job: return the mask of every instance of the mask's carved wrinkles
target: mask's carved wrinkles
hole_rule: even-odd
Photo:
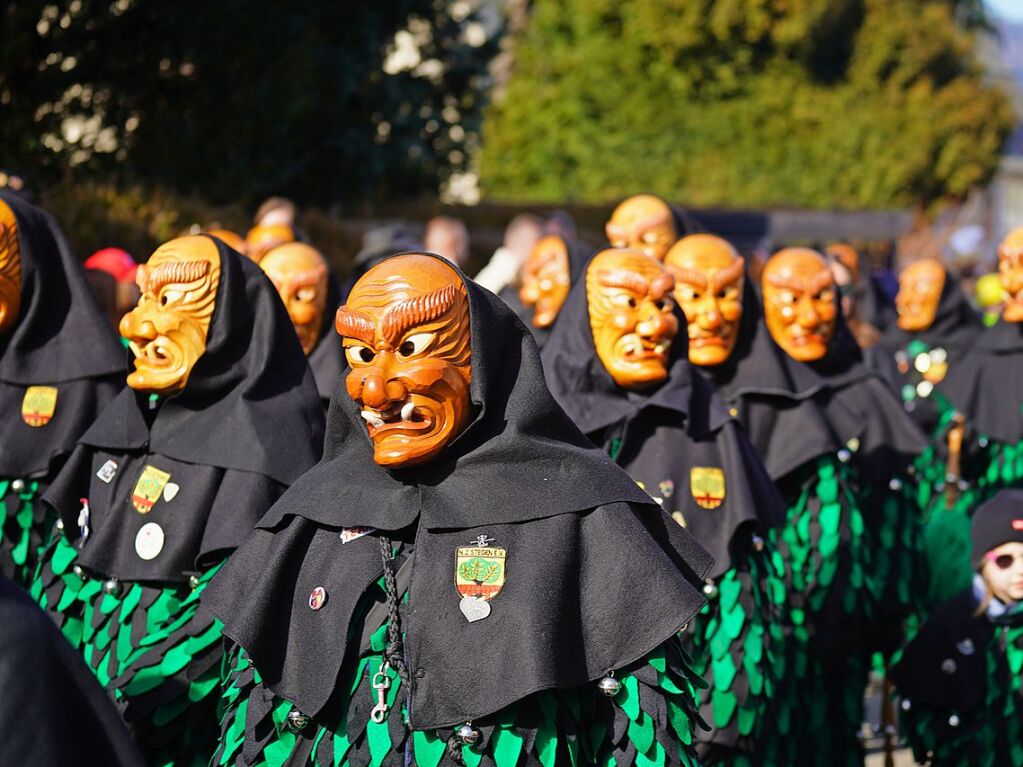
[[[635,272],[624,269],[611,269],[599,272],[598,277],[599,284],[604,287],[628,290],[640,297],[646,296],[650,286],[646,278]]]
[[[447,312],[453,305],[458,289],[455,285],[449,285],[432,292],[405,300],[397,304],[385,314],[382,324],[382,335],[394,343],[399,342],[401,336],[409,329],[437,319]]]
[[[6,333],[16,322],[20,311],[21,295],[21,265],[20,244],[17,227],[17,222],[13,211],[0,199],[0,335]]]
[[[189,283],[197,281],[209,274],[210,264],[204,261],[183,262],[163,263],[152,267],[140,266],[138,272],[138,284],[141,291],[155,293],[167,285]]]
[[[713,276],[712,282],[714,290],[717,291],[736,283],[744,274],[744,259],[740,258],[731,264],[717,271]]]
[[[369,343],[373,343],[375,325],[372,319],[360,312],[343,306],[338,312],[336,318],[337,333],[343,337],[355,338]]]

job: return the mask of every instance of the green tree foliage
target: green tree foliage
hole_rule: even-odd
[[[495,199],[555,201],[564,199],[603,202],[645,189],[692,205],[846,207],[851,208],[903,206],[963,193],[990,177],[1013,119],[1006,95],[985,83],[974,55],[973,29],[984,25],[981,3],[972,0],[535,0],[532,17],[516,48],[516,66],[505,98],[489,107],[479,168],[485,193]]]
[[[156,184],[219,201],[252,198],[272,192],[286,193],[306,202],[330,202],[378,196],[409,196],[435,188],[452,171],[465,165],[465,146],[477,127],[488,58],[496,51],[494,36],[467,42],[466,29],[473,20],[466,10],[456,18],[444,0],[377,0],[370,2],[239,0],[64,0],[48,3],[0,0],[0,147],[0,166],[25,173],[43,187],[69,169],[91,179]],[[405,34],[414,52],[411,64],[385,67],[397,35]]]

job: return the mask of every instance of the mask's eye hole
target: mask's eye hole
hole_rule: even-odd
[[[432,333],[418,333],[408,337],[399,345],[398,352],[401,357],[411,357],[421,353],[427,348],[436,335]]]
[[[375,351],[368,347],[360,345],[353,345],[355,346],[346,347],[345,352],[346,356],[351,364],[367,364],[372,362],[375,357]]]
[[[167,290],[162,293],[159,300],[161,306],[166,306],[170,303],[176,303],[182,298],[183,294],[181,291]]]

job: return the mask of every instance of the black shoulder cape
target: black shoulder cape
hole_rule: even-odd
[[[662,513],[626,474],[584,438],[548,393],[534,339],[499,298],[463,277],[470,303],[473,421],[435,462],[413,469],[390,471],[372,462],[372,447],[356,403],[340,390],[330,404],[324,459],[291,487],[208,587],[202,598],[224,624],[224,632],[249,652],[266,685],[310,715],[320,713],[333,697],[342,662],[354,662],[361,627],[357,609],[362,593],[382,575],[379,543],[374,532],[344,543],[343,528],[366,527],[403,535],[414,543],[408,615],[402,624],[412,677],[410,717],[415,730],[438,727],[486,716],[541,689],[573,687],[639,658],[673,635],[704,603],[697,586],[713,562],[697,542]],[[485,534],[507,550],[507,580],[488,618],[470,624],[461,614],[454,581],[456,549]],[[314,612],[307,603],[315,587],[326,589],[326,605]]]
[[[882,343],[893,349],[902,349],[913,340],[920,339],[930,347],[941,347],[950,352],[959,352],[970,347],[983,328],[980,318],[970,305],[956,278],[946,270],[946,277],[934,321],[930,327],[918,332],[905,331],[893,320],[882,335]]]
[[[221,259],[221,272],[215,309],[210,324],[205,352],[195,364],[184,392],[164,400],[150,427],[143,413],[145,398],[126,388],[81,439],[82,444],[110,450],[146,450],[185,462],[261,474],[288,485],[317,460],[322,442],[323,417],[312,375],[285,310],[268,279],[254,263],[242,257],[215,238],[210,238],[217,246]]]
[[[317,345],[307,358],[321,399],[327,405],[341,381],[341,371],[345,364],[341,340],[335,329],[335,318],[336,312],[341,303],[341,282],[332,271],[328,277],[328,293],[321,331]]]
[[[0,197],[14,212],[18,226],[22,275],[21,306],[17,323],[5,338],[0,338],[0,477],[23,477],[41,475],[57,467],[54,463],[68,454],[99,412],[123,387],[127,368],[125,352],[89,289],[81,267],[56,223],[49,215],[25,201],[21,196],[0,190]],[[22,419],[22,402],[30,385],[56,388],[56,405],[51,419],[43,426],[31,427]]]
[[[774,343],[765,324],[750,280],[747,275],[743,297],[743,312],[737,342],[729,359],[721,366],[697,368],[739,419],[772,478],[777,481],[816,458],[837,452],[845,444],[832,427],[818,398],[825,389],[825,382],[809,367],[792,359]]]
[[[0,690],[0,740],[3,744],[3,763],[7,765],[23,764],[38,767],[62,767],[73,764],[100,764],[112,767],[141,766],[143,762],[119,714],[89,668],[83,662],[77,651],[63,637],[48,615],[33,603],[22,589],[0,575]]]
[[[972,430],[1005,444],[1013,444],[1023,439],[1023,413],[1020,408],[1023,401],[1023,323],[1008,323],[1000,319],[997,324],[981,333],[969,351],[964,354],[957,365],[950,367],[948,375],[942,385],[942,390],[956,409],[965,414]]]
[[[690,531],[716,560],[711,576],[719,576],[733,565],[733,540],[740,529],[763,532],[784,522],[784,505],[755,450],[706,381],[693,374],[684,342],[672,344],[668,381],[650,392],[630,392],[616,385],[597,356],[590,327],[585,281],[575,285],[561,312],[543,355],[549,388],[559,404],[594,443],[614,453],[618,463],[669,513],[681,515]],[[710,474],[724,477],[724,497],[697,500],[700,479]],[[676,308],[680,329],[677,339],[687,338],[685,316]]]
[[[825,382],[825,393],[822,400],[835,433],[846,444],[855,443],[862,464],[876,481],[881,481],[904,468],[907,462],[925,450],[928,444],[926,436],[906,412],[883,378],[864,364],[860,348],[839,311],[833,338],[826,357],[809,365]]]

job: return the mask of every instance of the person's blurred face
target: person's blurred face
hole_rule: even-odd
[[[464,285],[454,269],[432,257],[414,254],[389,259],[370,269],[356,282],[345,305],[337,311],[336,324],[351,370],[346,379],[347,394],[359,405],[374,451],[374,461],[381,466],[400,468],[424,464],[434,459],[467,425],[471,412],[471,339],[468,296]]]
[[[170,395],[184,390],[195,364],[205,351],[210,322],[215,306],[221,268],[219,251],[212,240],[204,236],[187,236],[170,241],[156,250],[147,263],[139,266],[136,278],[141,294],[138,305],[121,320],[120,332],[128,341],[135,358],[135,369],[127,378],[128,385],[135,390]]]
[[[625,199],[614,211],[605,228],[608,241],[613,247],[636,249],[662,262],[670,246],[677,240],[680,233],[676,231],[674,220],[671,209],[663,200],[651,195],[638,195]]]
[[[597,356],[616,384],[624,388],[639,390],[655,386],[667,379],[670,349],[679,327],[674,311],[672,295],[675,280],[659,261],[636,250],[622,249],[607,249],[596,255],[587,267],[586,286],[590,325]]]
[[[21,295],[21,265],[20,244],[16,218],[10,207],[0,199],[0,336],[7,334],[16,324],[20,309]]]
[[[522,271],[521,280],[520,299],[524,305],[534,307],[533,325],[539,328],[551,327],[570,291],[570,270],[567,246],[561,238],[551,235],[539,241],[534,248]]]
[[[834,331],[838,310],[833,276],[824,258],[816,251],[806,248],[787,248],[770,257],[761,275],[765,317],[765,322],[774,341],[790,356],[800,362],[813,362],[825,356]]]
[[[327,265],[320,253],[310,246],[303,243],[287,243],[270,250],[260,262],[260,266],[274,284],[294,326],[304,352],[308,356],[315,349],[320,336],[327,299],[328,273]]]
[[[468,234],[464,227],[455,222],[441,220],[431,222],[424,235],[424,249],[436,254],[460,267],[465,266],[468,260]]]
[[[981,575],[992,592],[1003,603],[1010,603],[1023,600],[1023,543],[1010,542],[997,547],[986,554],[981,571]]]
[[[738,336],[743,309],[744,261],[727,241],[712,235],[697,234],[684,237],[670,249],[665,259],[665,265],[675,278],[674,296],[687,318],[689,361],[696,365],[712,366],[724,363],[732,353]]]
[[[933,325],[946,279],[945,267],[938,261],[933,259],[922,259],[909,264],[899,276],[899,288],[895,300],[898,317],[897,324],[901,329],[911,332],[923,331]]]
[[[1004,304],[1002,314],[1003,321],[1015,323],[1023,322],[1023,227],[1009,233],[999,248],[999,279],[1002,287]]]

